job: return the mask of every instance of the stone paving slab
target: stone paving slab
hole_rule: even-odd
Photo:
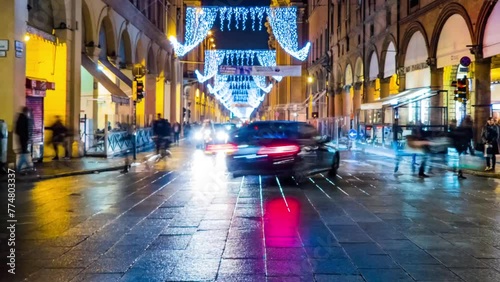
[[[402,168],[401,175],[393,176],[390,159],[368,154],[357,156],[345,151],[338,177],[318,175],[300,185],[263,177],[230,178],[210,177],[220,173],[213,160],[186,150],[180,152],[183,162],[160,164],[153,169],[126,174],[115,172],[20,184],[18,189],[20,225],[19,240],[19,281],[29,276],[29,281],[374,281],[499,281],[500,239],[500,208],[496,180],[472,177],[461,183],[450,172],[437,168],[433,178],[419,180],[409,168]],[[5,250],[0,248],[1,259]]]

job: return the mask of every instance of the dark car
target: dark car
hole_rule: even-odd
[[[227,152],[226,162],[228,170],[233,176],[256,175],[294,176],[300,180],[307,176],[322,172],[328,172],[334,176],[338,171],[340,160],[339,153],[330,143],[327,137],[321,137],[314,127],[304,122],[272,121],[260,121],[241,128],[231,134],[228,144],[232,146]]]

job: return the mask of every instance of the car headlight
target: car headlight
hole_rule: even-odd
[[[226,140],[228,138],[228,134],[224,132],[218,132],[217,135],[217,139],[220,140]]]
[[[203,136],[202,132],[199,131],[195,133],[195,138],[198,139],[202,139],[203,137]]]

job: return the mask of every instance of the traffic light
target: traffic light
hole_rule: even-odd
[[[456,90],[454,91],[455,95],[454,99],[455,101],[459,101],[461,102],[469,100],[469,93],[468,80],[464,75],[464,78],[463,79],[459,79],[456,81]],[[455,83],[452,83],[452,85],[455,84]]]
[[[312,118],[318,118],[319,114],[318,116],[318,112],[312,112]]]
[[[188,115],[188,119],[192,118],[191,117],[191,110],[187,110]]]
[[[186,115],[186,109],[187,108],[183,107],[183,119]]]
[[[137,96],[136,98],[137,102],[142,101],[140,100],[144,99],[144,86],[143,82],[138,80],[136,86],[136,90]]]

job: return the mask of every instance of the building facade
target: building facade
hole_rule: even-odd
[[[422,124],[430,131],[445,131],[450,123],[460,123],[465,115],[472,115],[477,140],[488,116],[497,114],[500,91],[497,82],[500,78],[499,68],[500,38],[494,30],[500,21],[500,4],[496,1],[450,1],[412,0],[405,1],[385,0],[331,0],[326,24],[329,61],[332,73],[328,76],[322,60],[324,40],[325,22],[318,22],[314,13],[325,13],[324,1],[310,1],[309,39],[314,46],[308,69],[312,78],[312,93],[319,96],[322,88],[333,94],[328,102],[332,111],[326,113],[340,123],[344,133],[351,129],[357,129],[374,143],[389,144],[393,139],[392,127],[396,122],[407,134],[413,125]],[[468,100],[456,99],[454,81],[464,78],[468,81],[469,89]]]
[[[266,24],[270,38],[269,39],[269,48],[276,51],[276,59],[277,65],[297,65],[301,66],[303,75],[300,77],[284,77],[280,82],[276,81],[271,81],[274,85],[271,91],[266,97],[258,111],[258,118],[268,120],[307,120],[307,107],[304,106],[306,97],[305,93],[307,76],[306,70],[307,62],[303,62],[291,56],[285,51],[281,47],[274,38],[270,26]],[[296,6],[298,10],[297,26],[298,46],[304,46],[308,40],[306,5],[304,1],[276,0],[271,0],[271,6]]]
[[[3,2],[0,14],[6,24],[0,32],[0,82],[3,86],[0,118],[7,123],[9,134],[9,153],[17,149],[16,135],[12,134],[17,114],[24,105],[31,109],[33,118],[33,149],[38,157],[54,155],[51,146],[44,146],[51,138],[48,128],[58,115],[72,132],[73,142],[82,142],[81,134],[91,135],[109,126],[114,129],[119,124],[132,122],[134,111],[132,99],[133,73],[134,66],[141,65],[145,70],[144,76],[138,80],[144,84],[145,96],[135,107],[137,127],[149,127],[158,112],[172,121],[181,122],[186,119],[182,108],[187,106],[184,85],[187,81],[180,58],[176,57],[168,38],[172,36],[183,39],[185,7],[193,1],[171,0],[77,0],[73,1],[55,0],[8,0]],[[200,61],[201,51],[191,55],[193,61]],[[11,155],[9,162],[14,161]]]

